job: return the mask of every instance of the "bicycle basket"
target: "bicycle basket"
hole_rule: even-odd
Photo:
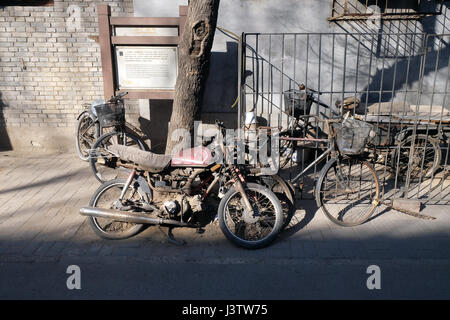
[[[298,90],[293,89],[283,92],[284,97],[285,110],[288,114],[297,118],[303,115],[309,115],[312,103],[312,100],[307,97],[306,93]]]
[[[120,125],[125,121],[125,112],[123,103],[107,103],[95,106],[95,110],[100,124],[103,127],[110,127]]]
[[[332,125],[336,131],[336,142],[339,149],[342,154],[351,155],[358,155],[363,153],[366,145],[370,142],[373,137],[375,132],[372,124],[357,119],[351,118],[347,118],[341,123],[336,123]]]

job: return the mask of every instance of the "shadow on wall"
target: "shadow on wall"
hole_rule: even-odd
[[[11,142],[10,141],[6,128],[6,124],[3,111],[6,106],[3,101],[2,98],[2,94],[0,91],[0,151],[11,150],[12,150]]]
[[[437,29],[442,30],[443,33],[450,33],[450,27],[444,24],[434,16],[422,19],[421,23],[423,28],[423,32],[430,35],[420,53],[413,56],[398,58],[395,63],[387,67],[378,69],[375,75],[371,79],[371,83],[363,90],[371,93],[365,94],[361,97],[361,101],[368,101],[368,103],[388,102],[394,98],[392,93],[401,89],[405,84],[409,87],[421,80],[421,76],[425,77],[438,71],[449,67],[450,43],[446,41],[445,37],[434,36]],[[448,17],[449,13],[448,7],[444,6],[443,16]],[[373,92],[377,91],[383,92],[381,94]],[[426,51],[426,55],[422,54]],[[392,80],[395,79],[395,84]]]
[[[236,110],[230,108],[234,103],[238,94],[238,43],[234,42],[226,42],[226,52],[211,52],[210,68],[204,92],[202,112],[216,112],[220,113],[225,112],[235,112]]]
[[[157,153],[163,154],[165,151],[167,139],[168,129],[168,124],[171,117],[173,104],[172,100],[150,100],[150,120],[146,119],[142,117],[139,117],[139,121],[140,127],[146,136],[150,139],[151,143],[151,151]]]

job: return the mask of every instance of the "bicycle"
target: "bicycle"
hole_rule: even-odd
[[[89,110],[83,111],[78,118],[76,147],[78,154],[82,160],[88,161],[96,179],[102,183],[117,178],[118,174],[117,168],[114,163],[118,160],[110,156],[110,153],[104,151],[106,147],[115,144],[119,144],[136,147],[142,150],[148,150],[148,146],[145,144],[143,135],[134,133],[141,131],[125,121],[125,111],[123,98],[128,92],[123,92],[104,103],[94,103]],[[104,129],[112,128],[113,129],[103,134]]]
[[[89,152],[92,148],[94,144],[101,135],[105,128],[101,128],[95,109],[96,106],[105,104],[104,99],[97,99],[91,104],[83,104],[85,110],[80,113],[77,117],[76,142],[76,151],[81,160],[85,161],[89,161]],[[128,132],[133,132],[143,141],[149,138],[139,129],[131,124],[125,121],[125,125]],[[122,97],[128,93],[124,92],[115,98]],[[110,99],[107,103],[112,102]]]
[[[333,223],[343,226],[355,226],[366,222],[371,216],[380,202],[380,188],[378,178],[373,166],[367,161],[369,157],[367,147],[375,136],[374,126],[356,117],[351,117],[350,112],[352,105],[345,101],[339,104],[342,111],[346,110],[346,115],[334,118],[322,119],[314,115],[308,114],[310,105],[314,102],[329,109],[329,106],[321,102],[315,95],[321,95],[317,91],[303,87],[299,88],[306,90],[306,95],[303,99],[305,103],[301,109],[304,114],[295,113],[295,128],[280,135],[280,140],[295,143],[300,142],[305,144],[328,145],[325,151],[291,180],[291,184],[296,185],[300,178],[306,174],[310,169],[324,160],[329,158],[319,175],[315,190],[315,197],[317,205]],[[324,123],[327,130],[326,138],[305,137],[306,131],[310,125],[310,118],[314,118],[318,122]]]

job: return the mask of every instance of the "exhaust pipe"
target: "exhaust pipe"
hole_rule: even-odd
[[[109,209],[90,207],[82,207],[80,210],[80,214],[84,216],[88,216],[93,217],[110,219],[115,221],[135,223],[140,224],[163,225],[173,225],[181,227],[189,227],[190,225],[186,223],[175,220],[159,218],[151,218],[146,215],[141,213],[121,211],[119,210]]]

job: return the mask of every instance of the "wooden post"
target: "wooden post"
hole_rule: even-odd
[[[183,34],[187,18],[188,8],[188,6],[179,6],[179,18],[180,16],[179,25],[179,36],[181,37]]]
[[[110,21],[111,11],[109,5],[98,5],[98,14],[99,36],[99,42],[101,50],[101,57],[103,78],[104,92],[104,96],[105,100],[107,100],[114,95],[114,83],[113,64],[112,57],[111,34],[111,30]]]

